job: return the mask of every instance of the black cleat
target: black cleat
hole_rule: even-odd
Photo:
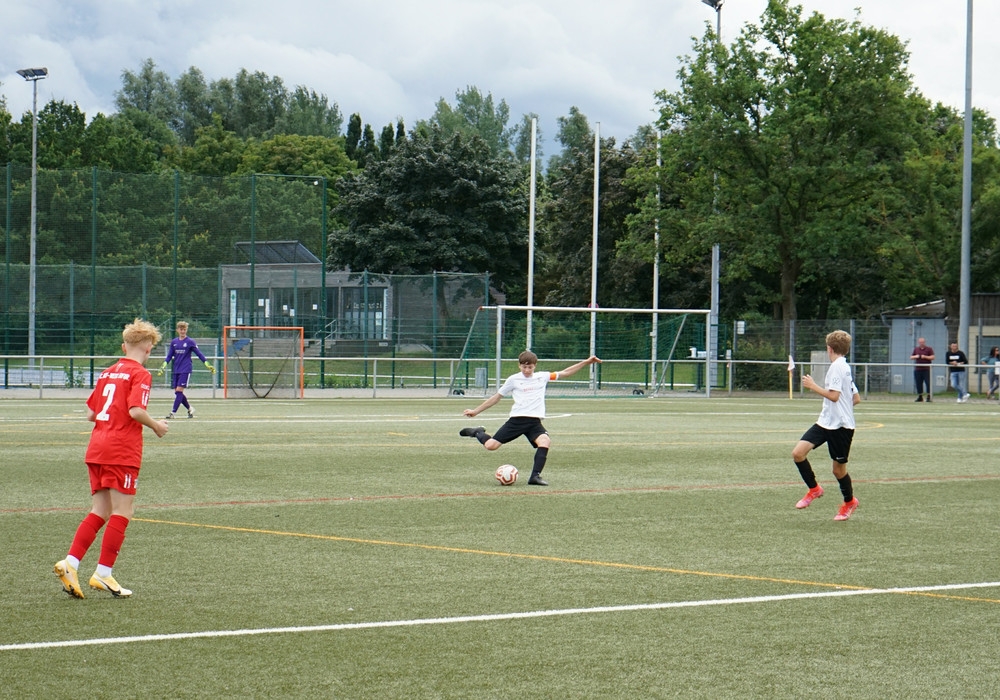
[[[529,485],[548,486],[548,482],[547,482],[537,475],[533,475],[529,478],[528,483]]]
[[[478,427],[468,428],[464,428],[459,431],[459,435],[463,437],[475,437],[477,433],[481,432],[485,432],[485,427],[480,426]]]

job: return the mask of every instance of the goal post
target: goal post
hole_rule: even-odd
[[[223,368],[222,377],[224,398],[304,398],[304,327],[248,326],[225,326],[223,330]]]
[[[601,364],[549,385],[548,396],[652,396],[673,392],[702,393],[709,395],[715,373],[716,353],[710,350],[709,309],[645,309],[499,305],[480,307],[471,323],[461,358],[451,378],[449,394],[490,394],[508,376],[518,371],[517,356],[528,347],[539,356],[541,370],[556,371],[594,354],[603,359]]]

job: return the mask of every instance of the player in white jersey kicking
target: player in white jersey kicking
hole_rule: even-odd
[[[855,428],[853,406],[860,402],[860,397],[853,382],[851,370],[846,360],[852,340],[848,333],[840,330],[829,333],[826,337],[827,350],[831,364],[826,373],[825,387],[820,387],[809,374],[802,377],[802,386],[822,396],[824,400],[817,422],[802,436],[792,451],[792,457],[808,489],[807,494],[795,504],[798,509],[806,508],[814,500],[824,495],[808,460],[808,452],[826,442],[832,462],[832,468],[843,496],[843,501],[834,519],[840,521],[847,520],[858,507],[858,499],[854,496],[852,482],[847,466]]]
[[[464,437],[475,437],[487,450],[492,451],[522,435],[526,437],[536,450],[531,474],[528,484],[542,486],[549,485],[541,477],[551,443],[550,437],[541,422],[545,415],[545,393],[548,382],[571,376],[584,367],[601,361],[596,355],[558,372],[535,372],[538,357],[531,351],[523,351],[518,358],[520,372],[507,378],[496,394],[492,395],[476,408],[463,410],[465,416],[474,417],[496,404],[505,396],[512,396],[514,402],[508,419],[493,436],[487,434],[484,427],[463,428],[459,434]]]

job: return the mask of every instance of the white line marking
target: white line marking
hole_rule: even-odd
[[[354,630],[479,622],[486,622],[585,614],[593,614],[741,604],[863,595],[899,594],[1000,587],[1000,581],[962,584],[876,589],[854,589],[738,598],[592,607],[436,618],[373,622],[347,623],[326,625],[195,632],[41,642],[0,645],[0,651],[43,649],[65,647],[92,646],[127,643],[294,633]]]

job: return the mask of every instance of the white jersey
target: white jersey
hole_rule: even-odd
[[[839,392],[839,400],[834,402],[824,398],[821,412],[816,424],[826,429],[832,430],[843,428],[855,429],[855,422],[853,410],[853,398],[855,391],[850,367],[844,357],[838,357],[830,366],[826,374],[825,389]]]
[[[507,378],[498,391],[503,396],[512,396],[514,403],[509,415],[511,417],[528,417],[545,418],[545,392],[548,381],[557,379],[558,372],[534,372],[530,378],[519,372]]]

